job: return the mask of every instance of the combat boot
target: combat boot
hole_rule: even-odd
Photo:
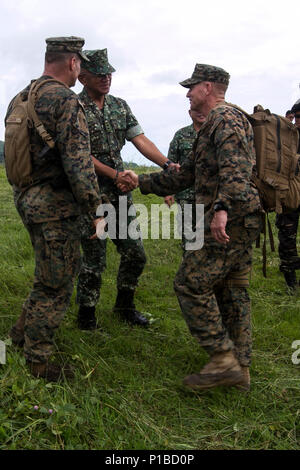
[[[22,312],[14,326],[11,329],[9,333],[10,338],[12,339],[12,343],[17,346],[22,347],[24,346],[24,341],[25,343],[24,336],[24,328],[25,324],[26,314],[25,310],[23,308]]]
[[[57,382],[66,378],[70,379],[74,379],[74,373],[72,369],[68,364],[63,367],[55,364],[49,364],[48,362],[44,363],[35,363],[28,361],[26,361],[30,371],[33,376],[37,378],[43,378],[49,382]]]
[[[243,373],[238,361],[232,351],[215,353],[211,358],[210,362],[204,366],[200,373],[187,376],[183,379],[183,384],[188,387],[197,390],[204,390],[219,386],[233,386],[243,382]]]
[[[241,366],[243,377],[243,378],[240,383],[236,384],[236,386],[235,386],[239,391],[248,392],[250,391],[250,372],[249,367]]]
[[[95,306],[92,307],[80,306],[78,313],[77,324],[78,322],[78,328],[82,330],[94,330],[99,328],[96,321],[95,312]]]
[[[292,293],[293,292],[295,291],[297,287],[297,282],[296,273],[293,269],[293,271],[289,271],[283,272],[286,283],[288,287],[288,291]]]
[[[130,289],[119,289],[118,292],[114,308],[114,311],[119,314],[120,318],[124,320],[133,325],[137,325],[145,327],[149,327],[149,320],[143,316],[140,312],[136,310],[133,301],[134,291]]]

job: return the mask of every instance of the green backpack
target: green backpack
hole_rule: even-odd
[[[35,81],[31,84],[27,99],[25,94],[22,92],[17,95],[13,102],[12,109],[5,123],[5,132],[4,155],[6,172],[9,183],[21,190],[28,188],[33,182],[33,173],[31,152],[32,150],[30,139],[31,129],[35,128],[47,147],[52,149],[55,145],[55,142],[49,134],[35,112],[34,106],[37,100],[37,93],[40,87],[49,82],[58,83],[65,86],[64,84],[53,79],[48,79],[40,82]]]

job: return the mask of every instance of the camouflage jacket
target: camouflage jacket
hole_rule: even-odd
[[[62,219],[82,213],[88,213],[92,217],[100,203],[100,195],[93,163],[90,154],[89,134],[84,111],[76,94],[68,88],[57,83],[47,83],[38,90],[38,98],[35,105],[36,112],[48,132],[56,142],[54,149],[48,149],[34,128],[30,138],[32,150],[33,183],[26,191],[20,192],[14,188],[14,197],[17,208],[25,222],[29,224]],[[6,119],[10,114],[13,104],[13,99],[8,108]],[[29,86],[21,92],[25,97],[29,90]],[[45,80],[52,77],[42,76],[37,80]]]
[[[162,196],[179,191],[193,185],[195,189],[196,204],[204,204],[204,217],[205,243],[216,244],[210,232],[210,225],[212,218],[214,204],[219,202],[226,205],[228,212],[227,231],[233,226],[237,227],[241,225],[247,228],[256,228],[261,224],[258,214],[261,210],[258,192],[251,182],[252,171],[255,164],[254,138],[251,126],[244,115],[236,109],[229,106],[225,103],[221,103],[211,111],[201,128],[194,145],[194,150],[183,164],[179,172],[172,169],[168,171],[139,176],[139,183],[142,194],[152,193]]]
[[[123,163],[120,152],[126,142],[143,133],[142,129],[126,102],[120,98],[109,95],[105,95],[104,107],[100,110],[90,97],[85,89],[78,95],[85,109],[90,135],[91,151],[92,155],[102,163],[110,167],[121,171],[124,170]],[[98,176],[98,180],[101,193],[105,193],[110,200],[115,200],[120,195],[124,194],[116,187],[111,179],[103,176]]]
[[[178,130],[175,134],[170,144],[168,154],[168,159],[176,163],[182,164],[187,159],[189,155],[192,150],[194,142],[197,136],[197,133],[194,128],[193,124],[192,124]],[[190,202],[194,201],[195,195],[193,187],[187,189],[176,194],[175,197],[176,201],[185,201]]]

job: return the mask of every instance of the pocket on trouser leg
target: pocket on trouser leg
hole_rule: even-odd
[[[73,224],[65,221],[51,222],[44,224],[41,239],[36,246],[36,276],[39,281],[46,286],[55,289],[68,283],[73,282],[79,269],[80,257],[80,242],[71,229]]]

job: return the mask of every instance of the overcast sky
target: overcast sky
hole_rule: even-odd
[[[126,100],[149,138],[166,154],[170,140],[179,128],[189,124],[187,90],[177,83],[190,77],[196,63],[207,63],[223,67],[232,76],[226,98],[252,113],[253,106],[259,103],[276,113],[283,114],[300,98],[300,69],[299,65],[300,43],[299,29],[300,11],[300,0],[291,0],[284,2],[251,0],[247,1],[225,0],[204,1],[152,0],[52,0],[48,3],[37,0],[0,0],[1,37],[0,84],[0,140],[4,140],[3,120],[9,100],[32,79],[42,75],[45,47],[45,38],[53,36],[79,36],[85,38],[85,49],[99,49],[108,48],[109,60],[116,70],[113,76],[111,93]],[[124,160],[140,163],[149,163],[135,150],[134,145],[127,143],[122,153]],[[74,88],[74,92],[80,92],[80,84]]]

